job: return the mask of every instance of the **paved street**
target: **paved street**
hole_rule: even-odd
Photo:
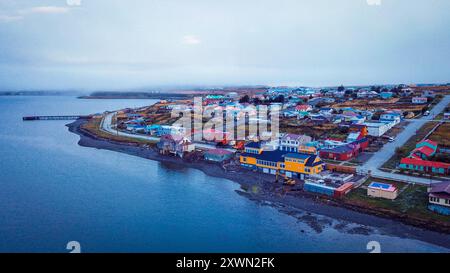
[[[108,113],[103,119],[101,125],[101,129],[106,132],[114,135],[125,136],[123,137],[142,139],[157,142],[160,140],[158,139],[160,138],[151,136],[136,134],[128,133],[120,131],[116,131],[116,130],[112,128],[112,117],[114,116],[115,112],[111,113]],[[195,146],[198,148],[207,149],[215,149],[216,147],[217,146],[209,144],[203,143],[199,143],[195,142]],[[225,149],[234,152],[237,150],[231,148],[227,148]]]
[[[403,180],[417,183],[426,184],[440,182],[439,180],[431,180],[427,178],[414,177],[405,175],[388,173],[380,170],[379,169],[384,163],[394,155],[396,148],[404,145],[408,140],[412,136],[427,122],[434,120],[437,115],[443,111],[450,102],[450,96],[448,95],[441,100],[441,102],[434,106],[429,116],[424,116],[416,120],[412,120],[396,138],[394,142],[388,143],[385,145],[376,153],[363,165],[358,169],[361,171],[366,172],[370,170],[373,175],[383,177]]]

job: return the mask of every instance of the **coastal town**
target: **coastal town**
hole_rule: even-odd
[[[246,189],[249,194],[257,195],[263,192],[285,196],[307,198],[389,218],[397,218],[407,223],[444,232],[450,232],[450,85],[394,85],[389,86],[311,88],[303,87],[259,87],[217,88],[184,94],[182,99],[173,98],[161,99],[152,105],[135,109],[130,108],[93,115],[81,123],[81,131],[90,136],[124,145],[132,145],[155,152],[159,158],[168,158],[188,165],[197,162],[219,166],[224,173],[241,173],[243,179],[251,174],[256,184]],[[234,117],[235,129],[245,131],[244,137],[236,138],[234,132],[227,131],[225,127],[217,128],[186,129],[177,124],[178,117],[171,114],[178,109],[194,113],[194,97],[201,97],[203,107],[219,108]],[[267,121],[266,117],[249,118],[246,109],[248,105],[279,108],[279,129],[274,138],[267,139],[262,135],[266,132],[249,132],[248,127],[252,122]],[[205,124],[209,121],[203,117],[201,122]],[[205,135],[213,136],[206,139]]]

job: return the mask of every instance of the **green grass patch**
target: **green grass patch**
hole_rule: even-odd
[[[450,216],[441,215],[428,210],[428,198],[427,187],[422,185],[416,185],[390,181],[386,181],[370,178],[362,185],[367,187],[372,181],[394,184],[399,190],[399,196],[394,200],[390,200],[382,198],[369,197],[367,194],[367,189],[360,187],[352,191],[345,197],[346,201],[379,209],[391,210],[400,213],[426,220],[430,220],[450,222]]]

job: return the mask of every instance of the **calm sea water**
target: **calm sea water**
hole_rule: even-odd
[[[419,241],[379,235],[352,235],[328,228],[319,234],[305,224],[268,206],[262,206],[237,194],[238,185],[228,180],[210,177],[197,170],[164,165],[160,163],[115,152],[77,146],[78,136],[69,132],[65,126],[68,121],[48,121],[22,122],[21,117],[25,115],[66,114],[86,114],[151,104],[151,100],[79,100],[73,97],[0,97],[0,236],[0,252],[66,252],[66,242],[74,240],[79,241],[83,252],[292,252],[318,252],[325,251],[366,252],[367,241],[376,240],[380,242],[384,251],[447,251],[449,250]]]

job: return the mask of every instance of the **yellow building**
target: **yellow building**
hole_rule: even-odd
[[[284,174],[288,177],[294,177],[304,179],[304,175],[317,174],[321,172],[324,168],[324,164],[318,155],[302,153],[293,153],[279,150],[269,151],[264,151],[261,147],[260,143],[252,142],[245,146],[245,152],[240,157],[240,162],[243,167],[260,171],[264,173],[276,174],[279,173]]]

